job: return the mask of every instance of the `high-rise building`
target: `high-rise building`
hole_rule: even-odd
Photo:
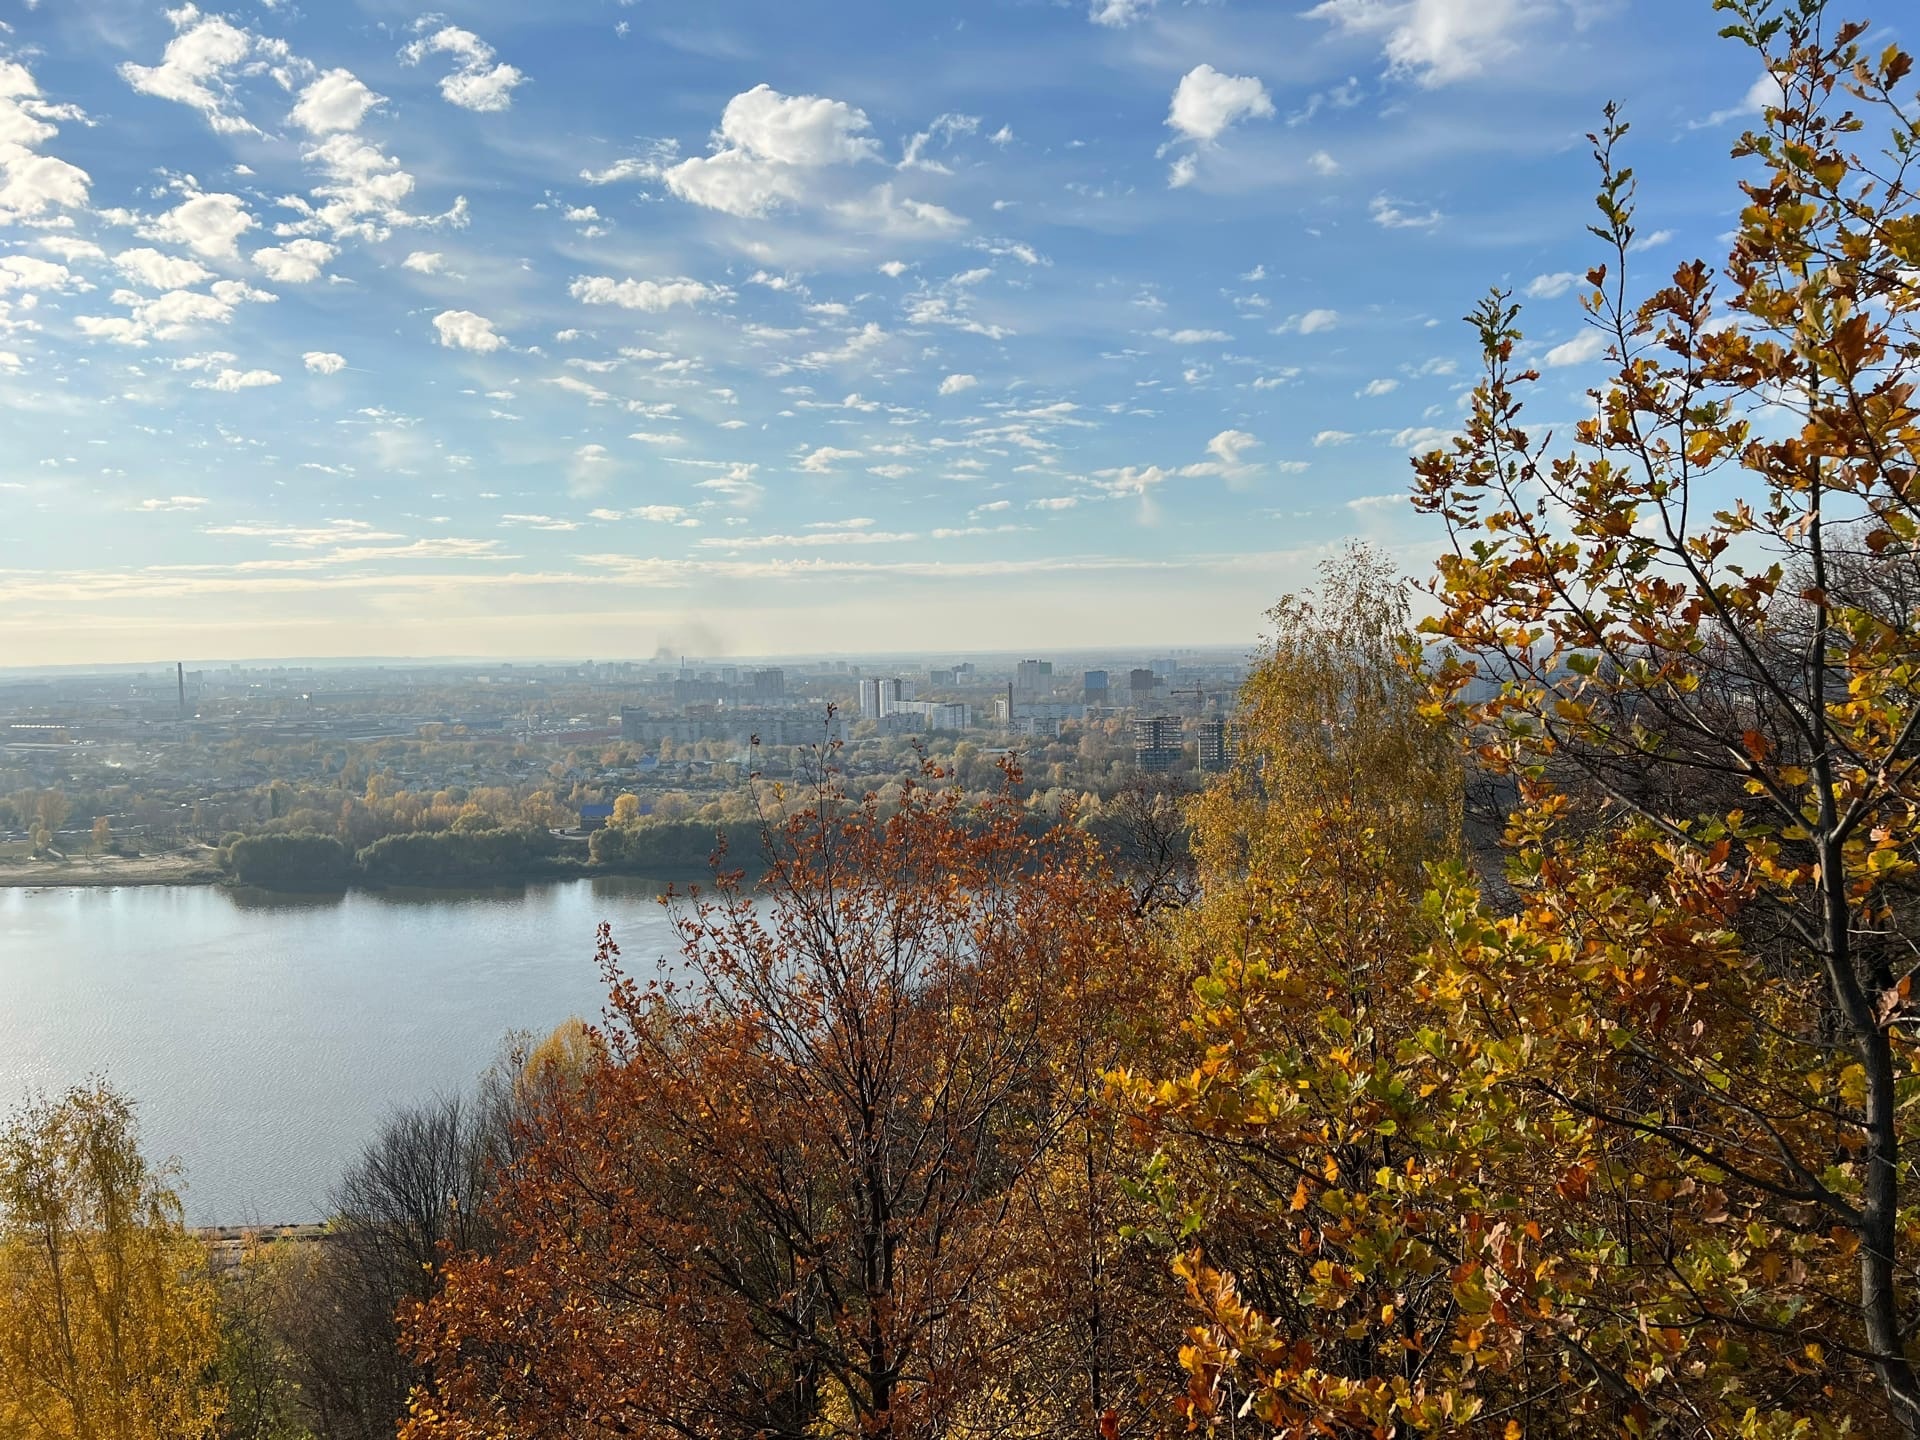
[[[1150,669],[1135,668],[1130,670],[1128,687],[1130,703],[1137,707],[1150,704],[1155,686],[1155,676]]]
[[[896,703],[910,697],[906,681],[900,679],[875,677],[860,680],[860,713],[863,718],[881,719],[892,713]]]
[[[1015,683],[1017,690],[1030,693],[1052,690],[1052,663],[1046,660],[1021,660],[1016,668]]]
[[[1221,771],[1227,769],[1233,759],[1233,748],[1226,718],[1221,715],[1201,719],[1198,737],[1197,757],[1200,769],[1204,771]]]
[[[1101,670],[1083,672],[1083,697],[1087,705],[1104,705],[1108,703],[1109,689],[1109,679],[1108,672]]]
[[[1183,740],[1181,722],[1178,717],[1163,715],[1136,719],[1133,726],[1136,764],[1145,772],[1170,772],[1176,767],[1183,753]]]
[[[751,690],[755,702],[783,699],[785,694],[784,671],[776,667],[752,672],[751,677]]]

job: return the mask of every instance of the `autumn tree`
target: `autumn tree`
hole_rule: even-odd
[[[408,1440],[510,1433],[528,1438],[625,1435],[934,1436],[958,1433],[1090,1433],[1098,1417],[1133,1400],[1132,1353],[1142,1322],[1119,1298],[1117,1187],[1106,1170],[1079,1204],[1075,1250],[1052,1258],[1072,1283],[1047,1286],[1028,1246],[1070,1226],[1033,1191],[1049,1165],[1068,1166],[1064,1136],[1088,1137],[1087,1101],[1118,1043],[1122,993],[1133,907],[1082,836],[1033,836],[1011,796],[973,814],[951,788],[910,784],[893,805],[842,799],[829,779],[811,807],[768,827],[772,869],[757,891],[732,873],[682,915],[684,978],[643,987],[624,973],[611,935],[600,936],[611,1001],[593,1059],[570,1084],[541,1087],[495,1202],[498,1252],[460,1258],[411,1324],[412,1353],[433,1378],[414,1401]],[[1072,1362],[1044,1379],[1045,1412],[1014,1401],[1038,1381],[1031,1361],[1036,1330]],[[1089,1051],[1068,1061],[1050,1048],[1066,1026]]]
[[[1818,0],[1716,0],[1772,77],[1763,121],[1734,150],[1752,166],[1726,265],[1685,262],[1642,300],[1632,290],[1634,173],[1620,161],[1626,126],[1612,109],[1598,135],[1600,260],[1587,275],[1586,313],[1609,347],[1609,372],[1568,450],[1520,423],[1529,386],[1517,308],[1497,292],[1474,315],[1487,365],[1463,436],[1417,463],[1417,502],[1447,523],[1455,545],[1440,562],[1433,629],[1455,652],[1440,678],[1440,705],[1520,787],[1511,830],[1519,908],[1503,919],[1456,876],[1434,902],[1441,935],[1425,983],[1448,1010],[1441,1055],[1510,1142],[1532,1147],[1542,1179],[1511,1264],[1482,1275],[1492,1306],[1481,1340],[1492,1357],[1547,1346],[1585,1383],[1576,1401],[1646,1431],[1919,1434],[1920,1215],[1914,1165],[1913,877],[1920,859],[1920,619],[1901,587],[1872,582],[1919,561],[1920,208],[1910,187],[1920,136],[1906,52],[1863,49],[1864,23],[1831,24]]]
[[[96,1084],[24,1103],[0,1131],[0,1435],[23,1440],[192,1440],[213,1435],[225,1401],[214,1371],[219,1348],[213,1286],[205,1250],[183,1229],[180,1203],[166,1171],[150,1167],[140,1152],[132,1105],[109,1087]]]
[[[1476,1413],[1471,1356],[1456,1358],[1454,1264],[1472,1250],[1461,1202],[1477,1160],[1445,1130],[1444,1103],[1411,1054],[1439,1012],[1418,993],[1426,865],[1459,853],[1461,775],[1450,736],[1421,714],[1426,691],[1406,662],[1413,629],[1407,586],[1378,555],[1358,547],[1325,565],[1317,592],[1286,597],[1271,613],[1272,632],[1240,695],[1237,764],[1193,804],[1200,897],[1177,924],[1179,969],[1194,976],[1179,1054],[1160,1072],[1136,1061],[1116,1078],[1153,1150],[1146,1177],[1167,1212],[1192,1310],[1185,1409],[1189,1423],[1229,1429],[1248,1417],[1280,1435],[1424,1433]]]

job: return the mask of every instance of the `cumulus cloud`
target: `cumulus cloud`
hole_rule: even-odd
[[[798,466],[802,471],[818,474],[832,474],[837,462],[863,458],[863,451],[821,445],[801,459]]]
[[[240,370],[232,368],[223,368],[212,376],[192,381],[193,387],[229,393],[247,389],[266,387],[281,383],[281,377],[276,373],[263,369]]]
[[[444,268],[444,257],[440,252],[414,251],[406,256],[402,263],[403,268],[422,274],[439,274]]]
[[[322,267],[338,253],[335,246],[316,240],[303,238],[290,240],[281,246],[261,248],[253,253],[253,260],[269,278],[282,283],[307,283],[320,278]]]
[[[882,151],[864,111],[845,102],[815,95],[787,96],[763,83],[734,96],[725,107],[713,151],[658,168],[670,192],[685,201],[744,218],[758,218],[784,207],[814,206],[826,209],[849,224],[887,234],[937,233],[960,228],[966,222],[941,206],[909,197],[897,197],[890,185],[878,185],[865,195],[847,196],[844,184],[828,180],[835,170],[880,160]],[[942,116],[948,133],[974,117]]]
[[[1529,298],[1542,299],[1556,298],[1564,294],[1581,281],[1582,277],[1572,272],[1554,272],[1537,276],[1527,284],[1524,292]]]
[[[1112,28],[1124,28],[1142,19],[1155,7],[1157,0],[1089,0],[1089,18],[1093,23]]]
[[[492,321],[470,310],[447,310],[435,316],[432,321],[442,347],[466,350],[484,354],[500,350],[508,344],[506,338],[497,332]]]
[[[436,216],[411,213],[404,204],[416,187],[416,179],[396,159],[354,134],[339,131],[302,151],[303,160],[320,171],[321,181],[312,187],[312,202],[300,196],[287,196],[280,202],[304,218],[278,227],[280,235],[324,231],[337,239],[353,237],[368,241],[383,241],[397,228],[448,225],[458,227],[467,222],[465,197],[457,197],[448,211]]]
[[[1293,333],[1308,335],[1334,329],[1339,323],[1338,311],[1327,308],[1316,308],[1290,318],[1275,328],[1277,333]]]
[[[337,353],[321,351],[304,352],[302,358],[306,369],[310,372],[322,375],[334,375],[343,370],[347,364],[345,357]]]
[[[1605,333],[1597,329],[1588,329],[1573,339],[1551,348],[1545,353],[1544,362],[1548,367],[1556,368],[1580,364],[1600,358],[1606,354],[1609,342]]]
[[[1316,433],[1311,441],[1314,446],[1322,448],[1347,444],[1357,438],[1353,433],[1332,429],[1327,429]]]
[[[224,280],[213,283],[206,292],[173,288],[151,298],[129,290],[114,291],[111,299],[128,310],[127,316],[74,316],[75,329],[87,337],[135,347],[146,345],[150,340],[172,340],[203,326],[227,323],[240,303],[271,303],[276,297],[236,280]]]
[[[965,373],[956,373],[945,376],[938,387],[938,393],[944,397],[960,393],[973,388],[978,384],[976,377]]]
[[[444,99],[457,106],[480,112],[499,112],[511,107],[513,90],[525,81],[525,75],[511,64],[496,63],[494,50],[471,31],[448,25],[410,43],[400,53],[405,64],[417,65],[431,54],[447,54],[457,59],[458,66],[438,83]]]
[[[113,258],[114,266],[129,280],[156,290],[178,289],[197,284],[213,276],[213,272],[194,260],[165,254],[152,248],[140,247],[122,251]]]
[[[29,69],[20,61],[0,59],[0,224],[40,217],[51,209],[79,209],[87,206],[91,179],[86,171],[57,157],[39,152],[39,147],[58,133],[56,121],[85,119],[79,108],[46,101]]]
[[[178,103],[199,111],[217,133],[258,133],[257,128],[233,111],[236,92],[227,74],[248,59],[259,42],[256,36],[217,16],[203,16],[191,2],[167,13],[177,32],[166,47],[159,65],[145,66],[126,61],[119,68],[120,76],[137,92]]]
[[[724,292],[702,282],[682,277],[662,281],[626,279],[617,281],[608,276],[579,276],[569,285],[569,295],[584,304],[605,304],[652,313],[659,313],[678,305],[691,305],[720,296]]]
[[[1272,116],[1275,108],[1263,83],[1256,77],[1225,74],[1204,63],[1187,72],[1176,87],[1165,123],[1184,138],[1210,143],[1243,119]]]
[[[1519,53],[1524,28],[1554,6],[1549,0],[1407,0],[1324,0],[1305,13],[1310,18],[1326,21],[1343,34],[1382,37],[1382,50],[1390,74],[1412,78],[1425,86],[1437,86],[1469,78]]]
[[[384,98],[371,90],[350,71],[339,67],[324,72],[303,89],[289,116],[293,123],[314,136],[358,129],[368,111],[384,102]]]
[[[30,256],[11,255],[0,258],[0,293],[16,290],[25,291],[58,291],[74,287],[87,288],[66,266]]]
[[[182,243],[202,255],[212,258],[237,259],[237,242],[239,237],[258,223],[247,211],[242,200],[233,194],[187,191],[187,199],[141,226],[139,233],[148,238]]]
[[[1155,337],[1180,345],[1227,342],[1233,338],[1229,333],[1215,329],[1184,328],[1175,330],[1161,329],[1154,332]]]
[[[1362,398],[1377,398],[1393,392],[1399,387],[1399,381],[1393,378],[1383,377],[1368,382],[1358,393]]]

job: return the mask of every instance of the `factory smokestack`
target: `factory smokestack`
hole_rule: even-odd
[[[187,711],[184,684],[184,663],[176,661],[179,717],[183,720],[187,717]]]

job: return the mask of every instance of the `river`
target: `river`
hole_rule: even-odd
[[[181,1161],[188,1222],[201,1225],[322,1219],[328,1190],[394,1107],[441,1093],[468,1091],[511,1029],[543,1033],[571,1015],[598,1017],[605,993],[593,960],[595,926],[612,922],[628,973],[645,978],[678,949],[671,922],[651,882],[600,878],[485,892],[357,892],[326,898],[274,896],[202,887],[0,889],[0,1114],[36,1087],[51,1091],[100,1075],[136,1100],[148,1157]]]

